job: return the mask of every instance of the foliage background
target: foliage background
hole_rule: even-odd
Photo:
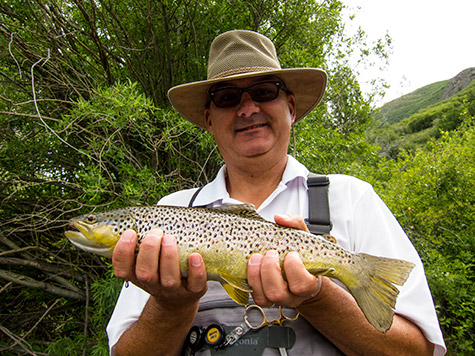
[[[331,78],[324,102],[295,128],[293,154],[315,172],[352,174],[371,182],[397,216],[423,258],[446,340],[451,353],[473,354],[474,289],[473,256],[474,247],[473,97],[466,96],[449,116],[440,111],[447,125],[434,131],[424,146],[396,147],[394,155],[382,155],[376,141],[366,139],[372,128],[372,98],[385,88],[380,80],[372,93],[362,93],[357,82],[357,66],[348,62],[349,53],[360,53],[360,65],[376,59],[384,63],[391,45],[389,36],[370,44],[361,30],[351,36],[346,35],[341,1],[264,0],[203,2],[199,1],[119,1],[5,0],[0,5],[0,230],[0,352],[5,355],[108,355],[105,328],[121,285],[112,275],[109,261],[74,249],[63,236],[67,219],[82,213],[132,205],[153,204],[162,196],[176,190],[201,185],[213,178],[222,161],[211,137],[180,118],[168,105],[165,94],[172,85],[205,78],[207,53],[211,41],[219,33],[236,28],[257,30],[274,39],[283,67],[312,66],[324,68]]]

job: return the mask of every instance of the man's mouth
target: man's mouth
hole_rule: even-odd
[[[241,132],[254,129],[266,126],[268,125],[265,123],[261,123],[263,124],[258,124],[250,126],[249,126],[242,128],[236,130],[236,132]]]

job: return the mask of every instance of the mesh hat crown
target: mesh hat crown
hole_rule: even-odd
[[[168,91],[168,96],[171,103],[182,116],[199,127],[206,128],[204,114],[206,104],[209,100],[208,91],[211,86],[219,82],[251,77],[272,75],[280,78],[294,95],[296,104],[296,121],[300,120],[312,110],[320,101],[325,91],[327,79],[327,75],[323,70],[316,68],[296,68],[282,69],[276,53],[275,47],[271,40],[256,32],[244,30],[232,30],[224,33],[216,37],[211,45],[209,55],[207,79],[175,86]]]

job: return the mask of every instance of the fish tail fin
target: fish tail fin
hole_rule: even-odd
[[[348,283],[347,286],[350,292],[353,296],[369,322],[378,330],[384,333],[391,327],[393,321],[394,309],[399,291],[393,284],[402,286],[409,276],[409,274],[415,265],[413,263],[402,260],[374,256],[361,253],[359,256],[363,267],[354,278],[355,283]]]

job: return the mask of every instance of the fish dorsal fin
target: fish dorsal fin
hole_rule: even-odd
[[[260,216],[255,209],[254,205],[250,204],[235,204],[233,205],[227,205],[214,208],[214,210],[225,213],[230,214],[249,219],[251,219],[268,222]]]
[[[328,241],[334,243],[332,244],[337,244],[337,242],[336,238],[331,235],[324,234],[326,235],[319,235],[323,238]]]
[[[229,296],[237,303],[242,305],[246,305],[249,299],[249,295],[252,291],[252,289],[245,280],[236,278],[231,276],[226,276],[220,275],[222,281],[220,282],[223,287]]]

